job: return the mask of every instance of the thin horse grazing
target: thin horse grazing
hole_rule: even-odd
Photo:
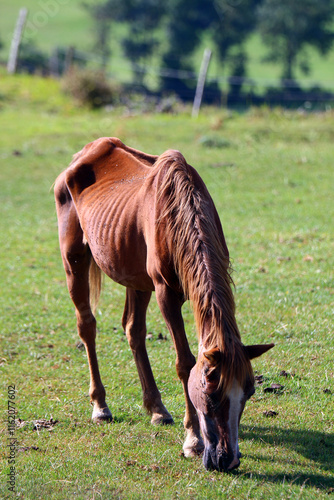
[[[176,351],[176,369],[183,386],[186,408],[184,422],[186,437],[183,448],[185,456],[194,456],[204,451],[203,462],[207,469],[231,470],[239,466],[238,427],[246,401],[254,392],[254,377],[250,360],[271,348],[274,344],[247,346],[242,344],[235,317],[235,306],[231,286],[229,256],[218,214],[211,198],[201,178],[178,151],[168,150],[160,156],[149,155],[126,146],[118,138],[101,138],[85,146],[74,158],[71,164],[55,181],[55,196],[58,219],[60,247],[70,295],[75,305],[78,331],[87,351],[90,373],[90,395],[93,406],[93,421],[112,420],[112,415],[105,401],[105,390],[100,377],[95,347],[96,323],[90,303],[98,298],[101,286],[101,270],[114,281],[126,286],[126,299],[122,323],[136,363],[143,392],[144,405],[151,415],[153,424],[170,424],[174,421],[163,404],[152,373],[145,345],[146,331],[146,312],[151,295],[155,291],[157,301],[174,343]],[[188,298],[192,302],[199,341],[197,363],[188,345],[180,308]]]

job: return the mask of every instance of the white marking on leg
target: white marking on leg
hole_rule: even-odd
[[[233,460],[228,468],[232,468],[239,463],[238,453],[239,455],[238,437],[239,417],[241,409],[242,400],[244,396],[244,393],[241,387],[235,379],[233,384],[228,396],[230,404],[229,409],[229,414],[228,423],[230,434],[230,445],[232,449],[233,455]]]
[[[94,406],[94,407],[92,415],[92,420],[96,422],[103,420],[112,420],[112,416],[111,412],[107,406],[103,408],[100,408],[95,405]]]

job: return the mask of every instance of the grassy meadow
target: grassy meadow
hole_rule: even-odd
[[[192,119],[187,107],[174,114],[127,113],[125,109],[96,112],[77,108],[59,90],[58,82],[25,76],[9,77],[1,75],[0,102],[0,151],[1,243],[0,416],[0,498],[43,499],[264,499],[326,499],[334,492],[333,275],[333,209],[334,113],[305,114],[260,108],[241,115],[220,109],[202,109],[198,119]],[[88,142],[103,136],[118,136],[127,144],[156,155],[169,148],[179,149],[203,177],[216,204],[233,262],[238,321],[244,344],[274,342],[277,346],[252,364],[263,380],[245,409],[240,428],[241,467],[228,475],[205,471],[200,458],[186,459],[182,456],[184,399],[174,366],[175,352],[153,296],[148,315],[148,351],[164,403],[176,421],[173,427],[152,427],[142,405],[140,384],[132,356],[121,327],[125,290],[106,279],[98,311],[98,355],[108,403],[115,419],[112,424],[93,425],[88,394],[89,377],[86,355],[78,343],[73,307],[68,294],[58,246],[57,223],[51,186],[57,176],[70,162],[72,155]],[[8,401],[15,403],[16,416],[15,439],[16,492],[8,491],[9,457]],[[184,317],[191,347],[196,355],[197,341],[190,305],[184,305]],[[284,386],[277,394],[263,391],[274,382]],[[11,399],[10,386],[15,386],[15,400]]]

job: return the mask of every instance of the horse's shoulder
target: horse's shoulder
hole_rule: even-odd
[[[81,151],[74,156],[72,161],[65,174],[66,183],[71,193],[74,198],[81,194],[85,189],[96,184],[100,186],[104,184],[124,181],[146,174],[150,166],[154,164],[156,157],[141,152],[125,146],[118,138],[112,137],[103,137],[86,145]]]

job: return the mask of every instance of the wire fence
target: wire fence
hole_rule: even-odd
[[[233,86],[247,85],[252,87],[271,88],[275,87],[279,88],[283,86],[286,88],[309,88],[320,87],[327,90],[334,90],[334,74],[332,79],[328,79],[316,80],[312,78],[298,78],[298,80],[291,80],[275,78],[248,77],[232,76],[224,75],[206,78],[208,82],[215,82],[219,84],[227,84]],[[136,64],[136,72],[161,78],[167,78],[181,80],[192,80],[196,82],[199,74],[194,71],[190,71],[150,65]],[[99,64],[101,58],[96,54],[75,50],[76,59],[77,58],[84,62]],[[130,73],[131,69],[129,64],[123,64],[122,70],[127,69]],[[115,77],[115,72],[109,72],[109,75]]]
[[[309,78],[294,80],[285,80],[270,77],[246,77],[217,74],[213,77],[209,73],[204,88],[204,100],[213,103],[236,104],[245,100],[250,104],[259,104],[263,102],[286,103],[312,102],[327,103],[332,106],[334,102],[334,79],[316,80]],[[196,71],[184,70],[150,64],[131,64],[125,60],[117,63],[117,68],[114,62],[106,68],[106,75],[121,84],[132,83],[132,88],[142,93],[149,92],[153,94],[159,94],[159,87],[164,87],[161,82],[171,80],[175,83],[167,86],[172,88],[177,81],[183,85],[182,98],[189,100],[193,100],[198,75]],[[61,76],[72,63],[96,69],[101,68],[101,56],[96,53],[81,51],[72,47],[66,48],[59,47],[54,49],[46,62],[44,60],[44,73],[57,77]],[[34,59],[41,53],[33,47],[29,47],[29,52],[32,57],[30,62],[23,64],[23,69],[32,72],[39,71],[39,67],[34,67]],[[145,86],[136,84],[134,74],[141,75],[140,80],[145,82]]]
[[[264,100],[281,103],[288,102],[300,102],[304,101],[334,103],[334,77],[326,80],[316,80],[309,78],[298,78],[298,80],[283,80],[278,78],[254,76],[250,77],[227,74],[227,68],[218,64],[216,70],[216,76],[209,71],[205,81],[204,92],[204,100],[214,102],[221,100],[226,104],[239,102],[243,100],[252,103],[260,103]],[[37,9],[28,17],[28,8],[21,8],[19,14],[13,37],[11,51],[13,65],[8,64],[7,68],[12,67],[11,72],[16,71],[16,64],[21,36],[30,54],[25,54],[25,60],[21,61],[23,70],[31,72],[37,71],[57,77],[67,71],[73,62],[99,69],[103,63],[101,55],[95,53],[82,51],[69,47],[64,49],[55,48],[49,57],[34,48],[33,39],[37,32],[47,26],[51,21],[70,0],[39,0]],[[173,90],[185,99],[193,99],[199,75],[197,72],[150,64],[137,64],[124,60],[115,68],[113,62],[106,67],[106,72],[108,76],[121,84],[132,84],[132,88],[136,88],[136,80],[141,84],[137,86],[138,91],[157,94],[163,90],[169,89]],[[243,0],[229,0],[226,4],[215,0],[214,3],[218,16],[224,16],[226,8],[239,6]],[[255,57],[252,62],[258,66],[260,61]]]

